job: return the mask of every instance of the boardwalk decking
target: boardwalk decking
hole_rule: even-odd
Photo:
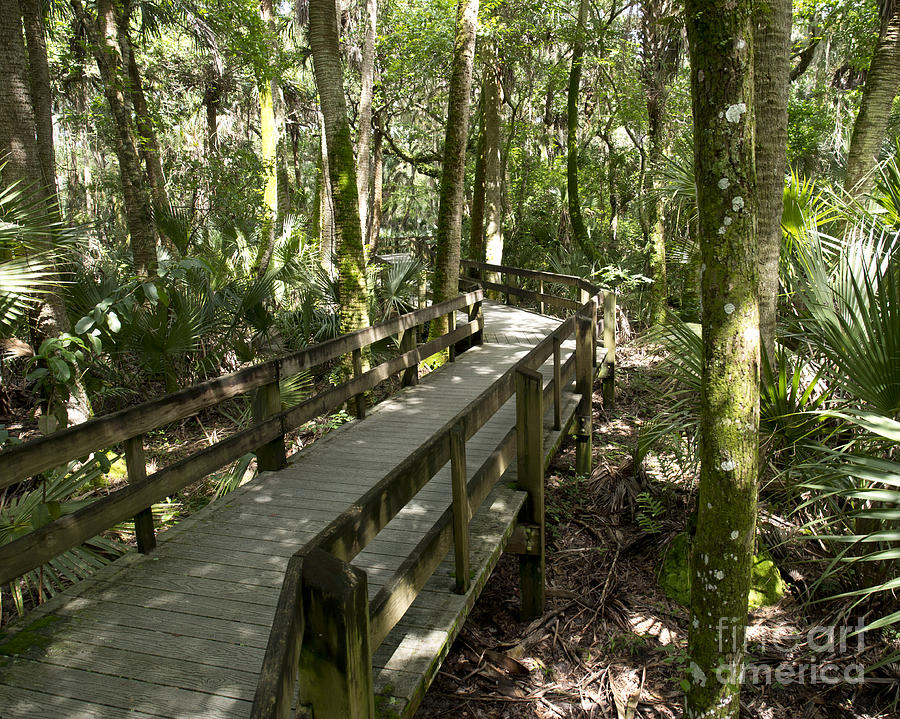
[[[366,419],[345,425],[291,458],[287,469],[266,473],[160,535],[158,548],[148,556],[131,553],[32,613],[25,626],[0,646],[0,719],[59,717],[66,719],[110,719],[120,717],[199,719],[248,716],[288,557],[465,406],[558,325],[557,320],[493,303],[485,303],[485,344],[463,353],[455,361],[375,407]],[[452,557],[444,562],[373,657],[377,703],[394,715],[412,713],[500,554],[525,495],[507,486],[516,469],[511,467],[469,525],[474,580],[467,596],[453,594]],[[366,570],[371,598],[450,503],[449,467],[445,467],[352,563]],[[466,445],[470,477],[515,422],[515,407],[512,399]],[[572,417],[577,398],[569,391],[563,393],[564,417]],[[546,426],[547,447],[560,438]],[[572,347],[563,344],[564,360]],[[544,367],[545,382],[552,370]]]

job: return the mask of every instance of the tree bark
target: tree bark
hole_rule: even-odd
[[[275,113],[274,97],[277,90],[275,78],[271,76],[268,65],[259,71],[257,81],[260,115],[261,158],[264,166],[264,179],[263,209],[264,215],[261,228],[263,244],[258,253],[256,271],[257,276],[264,276],[274,250],[275,240],[275,228],[278,211],[278,179],[277,164],[278,130]],[[269,43],[268,50],[273,51],[271,44],[274,40],[274,17],[273,0],[260,0],[260,13]]]
[[[373,149],[373,177],[371,211],[369,215],[367,239],[369,247],[369,256],[376,254],[379,242],[382,217],[383,195],[383,146],[384,136],[381,124],[380,113],[375,113],[375,127]]]
[[[328,170],[331,181],[336,235],[342,333],[366,327],[369,323],[364,250],[357,192],[356,167],[344,95],[342,71],[339,50],[339,36],[335,4],[330,0],[313,0],[309,6],[309,39],[313,57],[316,81],[323,115],[328,158]]]
[[[647,95],[650,182],[652,190],[646,203],[650,277],[654,280],[650,288],[650,310],[649,317],[651,324],[660,325],[665,322],[668,293],[666,269],[666,229],[663,210],[663,199],[659,189],[661,183],[658,179],[670,141],[670,127],[668,107],[668,89],[677,71],[680,49],[680,28],[672,23],[678,13],[668,0],[642,0],[642,31],[643,54],[642,77]]]
[[[587,257],[592,260],[596,257],[596,253],[590,242],[584,221],[580,202],[578,172],[578,111],[580,87],[589,0],[580,0],[575,39],[573,43],[571,67],[568,90],[567,135],[567,189],[569,220],[571,224],[573,236],[578,246]]]
[[[370,171],[370,153],[372,141],[372,109],[374,90],[375,62],[375,45],[377,22],[377,0],[365,0],[365,35],[362,54],[361,75],[361,88],[359,106],[359,131],[357,147],[357,188],[359,200],[359,212],[364,240],[368,247],[371,243],[367,238]]]
[[[88,38],[100,72],[104,91],[115,127],[115,148],[119,165],[126,219],[136,274],[141,277],[154,276],[157,270],[156,241],[150,197],[145,185],[131,113],[123,90],[127,86],[122,53],[119,46],[118,19],[114,0],[98,0],[96,23],[86,12],[80,0],[71,0],[72,7]]]
[[[736,0],[727,7],[717,0],[688,0],[684,10],[690,46],[695,155],[701,251],[705,267],[702,279],[703,366],[700,405],[700,447],[701,467],[697,528],[691,558],[691,625],[688,642],[689,663],[685,716],[691,719],[737,719],[752,557],[754,549],[758,470],[759,362],[758,260],[755,225],[757,207],[754,164],[753,53],[752,0]]]
[[[786,167],[792,7],[791,0],[769,0],[769,3],[757,3],[755,10],[754,54],[755,116],[756,126],[766,130],[756,135],[755,156],[759,207],[757,225],[760,266],[759,299],[761,344],[770,362],[775,362],[776,311],[779,288],[779,268],[782,239],[781,221],[783,212],[784,180]]]
[[[892,4],[892,11],[885,12],[880,33],[867,75],[859,110],[854,126],[848,155],[844,189],[856,197],[864,196],[870,189],[873,182],[872,171],[876,164],[886,130],[893,101],[900,87],[900,3],[896,0],[880,0]]]
[[[490,81],[489,76],[490,71],[486,63],[482,83],[482,91],[479,105],[479,129],[476,153],[470,217],[469,259],[479,262],[485,262],[484,228],[485,206],[485,178],[486,174],[485,135],[485,117],[484,112],[485,88]],[[473,276],[477,276],[477,271],[473,271]]]
[[[503,254],[503,220],[502,201],[503,165],[501,156],[499,67],[495,48],[490,46],[485,54],[484,108],[485,198],[485,261],[490,264],[502,264]],[[488,276],[489,281],[498,282],[500,278],[494,273]]]
[[[455,41],[449,92],[449,98],[436,235],[437,250],[433,283],[433,302],[438,303],[455,296],[458,291],[461,237],[461,221],[464,192],[465,159],[470,111],[470,100],[478,16],[479,0],[459,0],[457,7]],[[435,337],[447,332],[447,319],[442,318],[432,324],[431,335]]]

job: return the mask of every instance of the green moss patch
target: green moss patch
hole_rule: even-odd
[[[0,655],[7,656],[14,656],[23,654],[35,647],[43,649],[51,640],[51,634],[41,631],[62,619],[58,616],[46,615],[11,635],[0,635]]]
[[[690,536],[686,533],[679,533],[675,538],[667,550],[659,568],[658,576],[660,585],[667,597],[686,607],[690,606]],[[786,586],[775,563],[766,551],[762,550],[754,559],[751,571],[751,588],[749,594],[749,608],[753,609],[777,603],[785,594]]]

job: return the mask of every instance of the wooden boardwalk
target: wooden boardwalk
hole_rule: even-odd
[[[0,719],[59,717],[63,719],[110,719],[121,717],[200,719],[248,717],[288,557],[477,396],[559,324],[558,320],[498,304],[485,302],[485,343],[373,408],[366,419],[347,424],[290,458],[288,468],[265,474],[159,535],[159,547],[149,555],[129,554],[33,612],[24,626],[0,645]],[[453,594],[452,552],[373,657],[376,703],[392,715],[407,715],[415,709],[501,552],[526,494],[506,487],[516,468],[512,466],[470,522],[473,581],[468,595]],[[449,467],[443,468],[352,563],[366,571],[371,599],[451,502]],[[467,465],[471,476],[516,422],[512,399],[467,444]],[[563,394],[564,429],[574,413],[577,400],[570,387]],[[561,436],[546,424],[545,445],[551,454]],[[563,345],[563,361],[571,353],[574,343]],[[543,368],[545,382],[552,377],[552,364]]]

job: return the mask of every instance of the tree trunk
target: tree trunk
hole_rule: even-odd
[[[323,116],[328,159],[328,171],[331,178],[338,261],[338,279],[341,309],[341,332],[349,332],[367,326],[369,322],[364,250],[357,192],[356,167],[345,101],[339,46],[339,36],[335,4],[329,0],[315,0],[309,4],[309,41],[313,57],[316,81]]]
[[[489,77],[490,71],[486,63],[482,83],[482,90],[479,109],[479,130],[476,154],[470,217],[469,259],[479,262],[485,262],[484,231],[486,159],[485,150],[485,126],[484,105],[485,89],[490,81]],[[476,269],[473,276],[478,274]]]
[[[650,288],[650,324],[659,325],[665,323],[668,292],[666,269],[666,230],[659,176],[670,141],[670,126],[668,108],[668,89],[677,71],[680,48],[680,28],[671,21],[678,14],[667,0],[642,0],[642,34],[643,54],[642,77],[647,96],[648,134],[650,143],[649,164],[651,191],[649,198],[642,198],[647,214],[646,226],[649,239],[649,270],[653,282]]]
[[[784,180],[786,165],[792,10],[791,0],[772,0],[756,4],[754,45],[755,123],[765,131],[756,135],[755,156],[759,207],[757,225],[760,266],[759,299],[761,344],[770,362],[775,362],[776,311],[779,286],[779,268],[782,239],[781,221],[783,212]]]
[[[380,113],[375,113],[375,127],[373,153],[373,177],[371,211],[368,220],[369,225],[367,235],[369,246],[369,256],[377,253],[382,219],[383,193],[383,144],[384,136],[381,124]]]
[[[319,241],[320,264],[330,278],[335,277],[335,268],[336,250],[332,187],[330,178],[327,145],[325,131],[324,120],[320,113],[319,117],[320,133],[320,148],[317,165],[317,225]]]
[[[268,268],[269,262],[274,251],[276,218],[278,213],[278,184],[277,161],[278,131],[275,114],[274,97],[277,90],[274,78],[269,73],[270,69],[267,63],[257,80],[260,114],[261,158],[263,163],[265,180],[263,202],[264,215],[261,228],[261,233],[263,244],[259,249],[256,266],[256,276],[263,276]],[[273,0],[260,0],[260,12],[267,36],[274,43],[274,19]]]
[[[503,164],[501,160],[499,67],[495,49],[491,46],[485,54],[484,110],[485,194],[485,252],[486,262],[490,264],[502,264],[503,254],[503,225],[502,200]],[[488,277],[489,281],[499,282],[499,277],[494,273]]]
[[[465,159],[470,111],[470,99],[478,16],[479,0],[459,0],[457,5],[455,45],[450,82],[447,120],[436,233],[437,250],[433,283],[433,301],[437,303],[452,298],[458,291],[461,236],[461,221],[464,192]],[[447,332],[447,319],[442,318],[432,323],[431,336],[436,337]]]
[[[365,36],[362,54],[361,75],[361,88],[359,106],[359,131],[357,149],[357,188],[359,200],[359,211],[364,241],[367,247],[372,243],[367,241],[369,188],[370,174],[370,154],[372,135],[372,108],[374,89],[375,61],[375,45],[377,21],[377,0],[365,0]]]
[[[900,1],[893,0],[891,12],[885,12],[879,37],[866,79],[859,110],[854,126],[848,156],[844,189],[859,198],[869,191],[873,182],[872,172],[877,162],[894,98],[900,87]],[[889,4],[892,0],[881,0]]]
[[[584,221],[580,202],[578,178],[578,111],[580,87],[589,0],[580,0],[575,39],[572,51],[572,60],[568,91],[567,134],[567,188],[569,219],[571,224],[573,236],[578,246],[587,257],[592,260],[596,257],[596,253],[590,242]]]
[[[719,0],[687,0],[685,14],[690,48],[695,150],[695,165],[702,258],[705,266],[702,281],[703,364],[700,404],[700,448],[701,466],[697,528],[691,558],[691,625],[688,642],[689,666],[685,716],[694,719],[737,719],[752,557],[754,549],[758,470],[759,360],[758,262],[755,225],[757,206],[754,169],[753,54],[752,0],[737,0],[726,8]]]
[[[86,12],[80,0],[71,0],[72,7],[87,35],[100,72],[103,87],[115,128],[114,136],[116,153],[119,165],[126,219],[136,274],[141,277],[154,276],[157,270],[156,241],[150,197],[145,186],[132,119],[123,90],[126,84],[122,53],[119,47],[118,20],[114,0],[98,0],[96,24]]]

